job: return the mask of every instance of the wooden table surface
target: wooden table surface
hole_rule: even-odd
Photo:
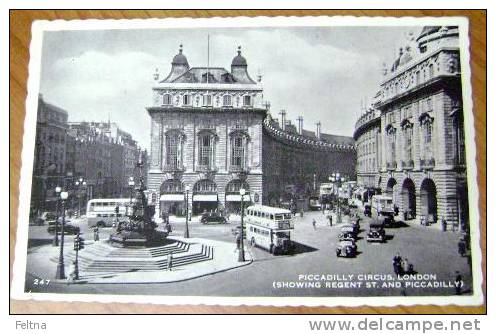
[[[293,11],[261,10],[176,10],[172,11],[138,10],[29,10],[23,11],[13,10],[10,14],[10,269],[10,277],[12,281],[12,269],[16,237],[23,126],[25,114],[26,87],[28,72],[31,21],[39,19],[86,19],[90,18],[113,19],[182,17],[243,16],[313,15],[394,16],[465,16],[469,18],[472,82],[477,149],[478,180],[480,197],[479,203],[483,260],[484,279],[486,275],[486,114],[486,11],[450,10],[354,10],[297,10]],[[278,314],[295,313],[310,314],[327,313],[331,314],[348,313],[374,314],[421,313],[449,314],[458,313],[477,314],[486,312],[486,306],[472,307],[444,306],[380,307],[271,307],[249,306],[232,307],[214,306],[169,306],[138,304],[103,303],[20,301],[10,299],[10,312],[16,314],[55,313],[94,313],[98,314],[113,313],[162,313],[166,314],[177,313],[261,313]]]

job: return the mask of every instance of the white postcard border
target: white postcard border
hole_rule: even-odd
[[[17,234],[13,272],[14,276],[10,296],[15,299],[30,300],[141,303],[176,305],[255,305],[278,306],[381,306],[410,305],[482,305],[484,298],[482,292],[483,277],[482,272],[482,255],[480,245],[480,235],[479,194],[477,182],[476,152],[474,118],[472,111],[472,98],[468,28],[468,19],[464,17],[425,17],[421,18],[405,17],[361,17],[345,16],[329,17],[325,16],[311,17],[280,16],[276,17],[184,18],[103,20],[76,20],[34,21],[32,27],[28,84],[28,96],[26,102],[26,115],[24,127]],[[33,164],[37,108],[40,78],[41,51],[43,32],[61,30],[135,29],[171,28],[271,27],[324,26],[418,26],[421,25],[459,25],[460,59],[462,70],[462,88],[465,123],[465,142],[467,158],[467,178],[469,198],[469,209],[471,234],[473,295],[469,296],[397,297],[209,297],[187,296],[112,295],[80,294],[28,293],[24,292],[27,255],[27,241]]]

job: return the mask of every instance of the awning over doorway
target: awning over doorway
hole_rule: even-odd
[[[183,201],[185,200],[185,196],[182,194],[162,194],[160,197],[160,201],[171,202]]]
[[[216,202],[218,201],[217,194],[196,194],[194,195],[193,196],[193,201],[200,202]]]
[[[241,195],[237,194],[229,194],[227,195],[226,196],[226,201],[229,202],[241,202]],[[251,202],[251,197],[249,194],[245,194],[244,197],[244,202]]]

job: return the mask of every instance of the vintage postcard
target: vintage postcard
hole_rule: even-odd
[[[270,305],[477,305],[483,302],[478,200],[469,60],[468,20],[460,17],[442,18],[261,17],[245,18],[57,21],[38,21],[33,24],[21,180],[17,238],[12,295],[17,299],[137,302],[172,304]]]

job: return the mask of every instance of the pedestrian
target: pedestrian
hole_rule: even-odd
[[[168,271],[172,271],[173,260],[173,256],[172,253],[169,253],[167,260],[167,269]]]
[[[465,257],[466,253],[466,244],[464,239],[462,238],[461,237],[458,243],[458,252],[461,257]]]
[[[316,229],[316,220],[314,219],[313,218],[312,223],[314,230]]]
[[[394,257],[392,263],[393,261],[393,268],[394,272],[397,276],[402,274],[403,270],[402,269],[402,258],[399,252],[397,252],[397,253]]]
[[[300,211],[300,217],[303,218],[304,214],[304,212],[302,208]]]
[[[99,230],[98,226],[95,226],[94,231],[94,239],[95,243],[97,241],[99,241]]]
[[[443,215],[441,218],[442,231],[445,232],[447,231],[447,222],[445,218],[444,217]]]
[[[328,217],[330,226],[332,227],[333,223],[333,220],[332,215],[329,211]]]
[[[407,258],[405,258],[402,263],[404,273],[409,274],[410,274],[410,264]]]
[[[241,234],[238,232],[236,232],[236,250],[239,250],[240,249],[241,239]]]
[[[455,291],[456,295],[460,295],[462,294],[462,290],[463,280],[462,276],[459,271],[456,271],[455,274],[456,274],[455,283]]]

